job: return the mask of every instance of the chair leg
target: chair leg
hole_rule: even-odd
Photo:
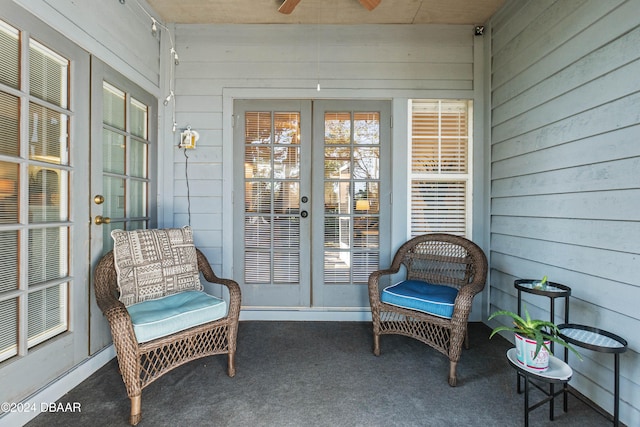
[[[141,415],[141,394],[130,398],[131,402],[131,407],[130,424],[134,426],[138,424],[141,420],[142,416]]]
[[[455,387],[457,382],[456,372],[457,362],[451,361],[450,360],[450,365],[448,382],[451,387]]]
[[[373,348],[374,355],[379,356],[380,354],[380,336],[376,334],[375,333],[373,338],[374,340],[374,350]]]
[[[230,377],[234,377],[236,372],[235,365],[235,353],[231,351],[228,355],[228,376]]]

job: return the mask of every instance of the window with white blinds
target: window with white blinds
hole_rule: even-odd
[[[70,61],[43,44],[21,34],[20,30],[0,20],[0,99],[0,227],[0,351],[0,361],[18,354],[68,329],[69,241],[72,224],[69,219],[69,195],[71,168],[69,164],[69,101]],[[29,71],[22,80],[21,71],[25,69]]]
[[[411,100],[410,105],[411,116],[410,121],[410,217],[409,225],[411,237],[427,233],[449,233],[464,236],[470,236],[471,200],[471,188],[472,100]]]

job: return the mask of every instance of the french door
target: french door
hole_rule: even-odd
[[[88,92],[89,54],[11,2],[5,2],[0,20],[0,177],[0,336],[0,402],[17,402],[41,388],[87,357],[88,327],[88,269],[87,188],[84,179],[88,176],[89,102]]]
[[[390,155],[390,109],[388,101],[266,101],[237,100],[234,106],[236,121],[234,143],[235,160],[234,235],[239,237],[234,243],[234,266],[243,288],[243,306],[248,307],[314,308],[368,308],[367,281],[370,273],[379,268],[380,260],[388,258],[390,199]]]
[[[155,144],[157,132],[157,99],[96,58],[91,57],[91,120],[91,182],[89,199],[91,220],[90,229],[91,246],[90,250],[91,266],[95,265],[104,254],[113,248],[113,241],[110,234],[113,229],[133,230],[146,228],[155,225],[155,179],[156,148]],[[111,342],[111,335],[106,321],[95,301],[94,288],[90,287],[90,352],[94,353]]]

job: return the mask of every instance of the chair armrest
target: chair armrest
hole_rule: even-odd
[[[378,303],[380,296],[379,282],[381,277],[398,273],[400,268],[387,268],[389,269],[378,270],[371,273],[368,280],[368,288],[370,300],[371,303]]]
[[[484,289],[486,280],[486,275],[479,275],[474,281],[460,288],[455,301],[454,312],[452,318],[463,320],[466,325],[466,323],[472,308],[473,298]]]
[[[110,251],[99,261],[95,268],[93,276],[96,300],[97,304],[107,319],[112,332],[112,337],[118,351],[120,346],[124,352],[137,351],[138,346],[130,316],[125,306],[117,297],[117,278],[114,263],[113,251]]]
[[[205,255],[198,249],[196,249],[198,265],[198,267],[207,282],[215,284],[220,284],[228,288],[230,301],[229,302],[229,309],[228,316],[235,319],[239,317],[241,301],[241,290],[239,284],[235,281],[231,279],[221,278],[214,273]]]

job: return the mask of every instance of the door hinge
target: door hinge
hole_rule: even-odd
[[[393,115],[391,115],[390,118],[390,127],[393,128]]]
[[[231,118],[232,120],[232,128],[235,128],[236,122],[236,115],[232,114]]]

